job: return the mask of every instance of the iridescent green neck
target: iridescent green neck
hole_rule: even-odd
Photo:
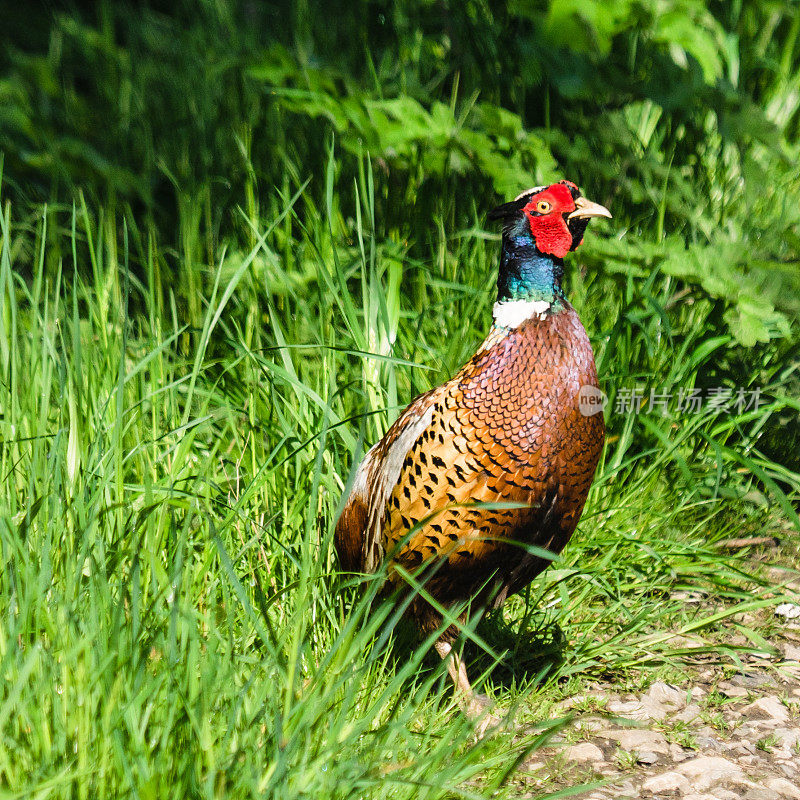
[[[545,301],[550,303],[553,311],[561,310],[565,299],[562,288],[563,270],[563,260],[552,255],[543,253],[537,249],[526,220],[523,218],[515,221],[513,225],[503,231],[502,251],[498,279],[498,301]]]

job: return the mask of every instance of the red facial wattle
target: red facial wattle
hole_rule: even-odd
[[[543,216],[535,217],[528,214],[529,223],[537,248],[540,252],[562,258],[569,252],[572,244],[572,237],[562,215],[558,213],[553,213]]]
[[[555,184],[530,198],[523,210],[527,219],[538,250],[543,253],[550,254],[562,259],[569,251],[574,243],[564,215],[576,210],[575,202],[567,186],[563,184]],[[549,204],[548,213],[541,213],[540,209],[543,202]]]

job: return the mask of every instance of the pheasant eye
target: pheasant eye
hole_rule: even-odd
[[[542,200],[537,203],[536,208],[537,212],[544,214],[549,212],[551,209],[551,205],[548,201]]]

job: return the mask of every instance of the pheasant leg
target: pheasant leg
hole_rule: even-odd
[[[457,653],[453,652],[450,644],[441,640],[437,640],[435,644],[436,651],[442,659],[447,661],[447,666],[448,672],[458,693],[462,695],[466,699],[471,698],[474,693],[468,679],[465,666],[462,660]]]
[[[448,673],[454,685],[457,700],[462,710],[476,725],[476,733],[480,739],[488,727],[499,722],[498,718],[487,712],[485,701],[474,692],[468,679],[465,664],[449,643],[437,639],[435,646],[437,653],[447,664]]]

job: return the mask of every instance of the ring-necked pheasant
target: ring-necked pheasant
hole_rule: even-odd
[[[575,183],[563,181],[549,186],[533,188],[493,210],[488,218],[503,220],[502,246],[493,327],[477,352],[452,380],[414,400],[366,455],[357,472],[349,499],[336,526],[335,543],[344,570],[371,573],[387,558],[389,582],[395,586],[406,585],[395,564],[414,574],[443,608],[470,599],[473,606],[500,605],[510,595],[521,590],[550,563],[520,546],[520,542],[557,553],[565,546],[578,523],[603,446],[603,414],[587,414],[578,405],[582,387],[598,387],[595,364],[588,336],[562,289],[563,257],[580,245],[590,217],[611,217],[607,208],[583,198]],[[437,652],[448,661],[448,670],[469,711],[475,708],[465,668],[450,647],[458,632],[452,624],[436,642]],[[430,633],[442,625],[442,616],[418,594],[408,607],[421,632]]]

